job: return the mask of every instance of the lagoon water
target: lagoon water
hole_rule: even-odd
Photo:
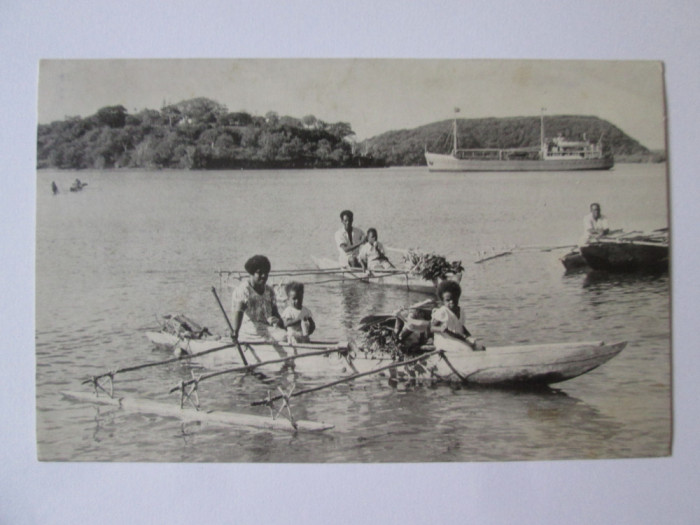
[[[472,262],[516,246],[558,246],[577,242],[590,201],[599,201],[613,228],[648,230],[668,226],[665,165],[621,164],[609,172],[429,174],[425,168],[361,170],[255,171],[95,171],[38,173],[36,276],[36,372],[38,457],[42,460],[208,462],[392,462],[518,460],[660,456],[670,453],[672,419],[671,410],[670,285],[669,275],[566,273],[558,259],[565,251],[524,250],[480,264]],[[335,424],[335,429],[321,434],[297,434],[184,423],[171,418],[71,402],[58,395],[61,390],[90,390],[80,382],[87,376],[127,365],[165,359],[169,354],[154,350],[144,335],[163,313],[182,312],[222,334],[227,326],[209,289],[220,286],[217,270],[241,269],[250,254],[268,254],[275,269],[310,268],[310,255],[336,257],[332,234],[340,227],[338,212],[352,208],[358,228],[376,227],[385,245],[418,248],[464,261],[462,308],[466,309],[470,330],[489,346],[588,340],[628,341],[628,347],[615,359],[588,374],[540,391],[390,385],[385,378],[362,379],[292,400],[296,417]],[[366,314],[390,312],[425,296],[351,282],[319,283],[308,277],[305,305],[313,311],[319,340],[346,340],[357,336],[352,327]],[[249,402],[263,398],[271,386],[253,377],[222,376],[200,385],[200,399],[204,408],[266,414],[267,409],[250,407]],[[166,392],[191,373],[182,363],[116,376],[116,393],[176,404],[179,398]],[[299,389],[321,381],[284,371],[277,378],[286,387],[295,380]],[[89,184],[81,193],[67,191],[76,175]],[[61,193],[51,195],[51,181],[56,181]]]

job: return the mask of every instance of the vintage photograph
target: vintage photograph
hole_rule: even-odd
[[[663,62],[651,61],[364,59],[178,59],[62,60],[42,60],[39,69],[36,192],[36,424],[39,461],[314,463],[463,462],[660,457],[672,454],[672,411],[669,180]]]

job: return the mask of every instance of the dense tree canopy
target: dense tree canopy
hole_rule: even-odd
[[[216,101],[201,97],[163,106],[160,110],[146,109],[130,115],[122,105],[104,107],[88,118],[71,117],[38,127],[38,166],[70,169],[127,167],[196,169],[348,167],[425,165],[424,153],[426,149],[436,152],[448,152],[452,148],[451,121],[438,122],[410,130],[390,131],[356,145],[354,131],[348,122],[327,123],[310,114],[299,118],[269,111],[263,116],[255,116],[243,111],[232,112]],[[459,148],[512,148],[538,146],[540,139],[540,117],[518,117],[514,118],[458,119]],[[617,161],[632,160],[640,161],[663,160],[663,153],[653,153],[610,123],[595,117],[577,116],[550,116],[545,119],[545,132],[548,137],[560,135],[575,139],[586,137],[592,140],[602,139],[604,146],[613,153]]]
[[[85,118],[71,117],[38,127],[38,166],[69,169],[128,167],[199,169],[346,167],[377,164],[371,159],[353,154],[350,138],[355,135],[349,123],[343,122],[328,124],[311,115],[301,118],[282,116],[271,110],[262,117],[243,112],[229,112],[225,105],[202,97],[163,106],[160,111],[146,109],[131,115],[123,106],[102,107],[95,115]]]

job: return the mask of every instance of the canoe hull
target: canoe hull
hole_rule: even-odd
[[[384,286],[403,289],[409,291],[432,295],[436,292],[437,283],[429,280],[423,279],[419,277],[409,276],[402,273],[397,275],[393,274],[382,276],[381,273],[376,273],[372,278],[367,278],[362,270],[346,269],[348,270],[340,274],[350,282],[363,282],[369,284]],[[341,269],[336,260],[325,258],[312,257],[312,261],[317,268],[322,270]],[[461,273],[447,278],[460,282],[461,280]]]
[[[581,246],[581,252],[588,265],[595,270],[614,272],[659,271],[667,271],[669,266],[669,249],[668,244],[659,243],[624,241],[603,241],[591,243]]]
[[[600,342],[582,342],[538,345],[525,345],[489,348],[484,352],[474,352],[468,349],[458,354],[448,353],[447,357],[454,368],[460,373],[465,383],[480,385],[511,385],[515,386],[532,385],[546,385],[560,382],[577,377],[597,368],[617,355],[626,347],[626,342],[607,344]],[[446,372],[444,364],[441,369]]]
[[[581,342],[577,343],[565,343],[490,347],[484,352],[475,352],[465,346],[446,351],[446,360],[438,356],[429,357],[420,366],[398,367],[394,373],[384,373],[398,378],[423,377],[476,385],[547,385],[571,379],[591,371],[616,356],[626,346],[626,342],[607,344],[599,342]],[[306,357],[289,361],[284,364],[268,365],[278,370],[286,368],[311,377],[346,375],[371,371],[396,362],[390,356],[374,353],[369,353],[356,349],[347,357],[335,353],[325,356]],[[247,361],[252,364],[315,351],[314,344],[306,345],[312,348],[295,348],[289,345],[273,344],[242,345]],[[231,348],[203,356],[193,358],[193,362],[205,367],[234,366],[242,364],[237,349]],[[182,341],[169,334],[160,334],[156,339],[160,345],[166,336],[170,335],[174,351],[194,354],[226,344],[221,340],[204,341],[200,340]],[[318,350],[331,348],[327,345],[317,345]]]
[[[583,256],[579,250],[575,250],[568,253],[560,259],[566,270],[572,272],[589,268],[588,264]]]

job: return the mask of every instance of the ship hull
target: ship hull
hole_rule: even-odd
[[[450,155],[430,153],[425,153],[426,161],[430,172],[502,172],[513,171],[517,172],[538,171],[576,171],[607,170],[613,167],[615,161],[610,157],[589,159],[576,158],[566,159],[531,160],[522,159],[515,160],[494,160],[460,159]]]

